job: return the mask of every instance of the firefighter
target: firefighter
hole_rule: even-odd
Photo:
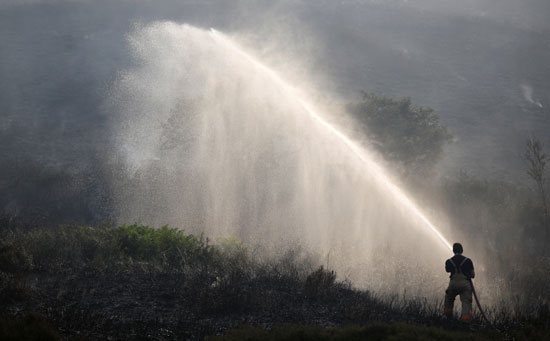
[[[462,307],[461,320],[465,322],[470,322],[472,315],[472,292],[471,279],[475,277],[473,262],[468,258],[462,255],[463,251],[463,246],[459,243],[454,243],[453,248],[454,256],[445,262],[445,270],[450,273],[450,280],[449,285],[446,291],[444,306],[444,313],[447,318],[452,319],[455,296],[460,295],[460,298]]]

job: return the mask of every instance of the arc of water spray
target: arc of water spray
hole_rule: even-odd
[[[298,91],[279,76],[276,72],[260,62],[255,58],[241,49],[240,47],[215,29],[211,28],[210,33],[211,37],[217,42],[223,44],[240,55],[263,72],[278,85],[297,100],[311,118],[317,122],[326,129],[340,141],[368,168],[373,170],[373,174],[402,205],[423,222],[425,227],[436,236],[441,243],[449,250],[452,250],[451,245],[439,231],[409,197],[385,175],[385,173],[381,167],[365,155],[365,151],[335,127],[329,123],[316,112],[311,104],[299,96]]]

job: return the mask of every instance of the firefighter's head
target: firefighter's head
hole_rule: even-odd
[[[463,248],[461,244],[459,243],[454,243],[453,246],[453,252],[456,254],[462,254],[463,252]]]

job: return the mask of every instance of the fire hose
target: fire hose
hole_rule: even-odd
[[[488,324],[490,327],[498,331],[499,331],[490,321],[487,317],[483,309],[482,308],[477,295],[472,279],[469,279],[469,280],[474,298],[475,298],[476,304],[483,318]]]

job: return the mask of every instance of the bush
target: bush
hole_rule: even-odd
[[[189,263],[196,261],[202,249],[208,248],[204,241],[192,235],[186,235],[183,231],[165,226],[157,229],[146,226],[138,225],[123,225],[118,227],[116,236],[118,245],[124,254],[138,260],[154,260],[159,261],[164,264],[176,265],[182,262]]]
[[[402,174],[418,173],[418,175],[429,173],[443,154],[443,147],[452,140],[452,135],[447,128],[439,120],[439,116],[431,108],[413,106],[410,98],[397,99],[361,92],[362,97],[360,102],[348,105],[348,111],[362,123],[363,128],[371,142],[371,146],[376,150],[388,161],[392,162]]]
[[[105,268],[121,265],[130,265],[137,261],[145,263],[151,266],[163,266],[167,269],[183,271],[184,266],[206,262],[213,263],[222,258],[214,256],[222,251],[237,256],[236,250],[227,250],[217,249],[208,245],[208,241],[193,235],[186,235],[183,231],[165,226],[158,229],[140,225],[123,225],[115,228],[109,227],[94,227],[67,225],[53,228],[39,227],[27,231],[19,230],[13,230],[9,237],[0,246],[0,271],[12,273],[27,271],[33,269],[51,271],[58,271],[66,269],[75,269],[84,267]]]

